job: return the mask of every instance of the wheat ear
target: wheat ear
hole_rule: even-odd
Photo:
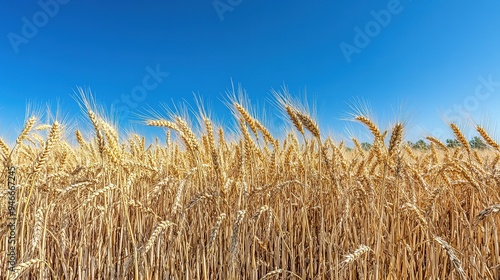
[[[476,128],[476,129],[478,132],[487,143],[489,145],[499,151],[500,151],[500,145],[493,140],[486,131],[482,127],[478,125]]]
[[[20,145],[27,136],[33,127],[36,121],[36,117],[33,116],[29,118],[20,134],[16,140],[16,145]]]
[[[40,208],[36,211],[35,216],[35,220],[33,237],[31,242],[32,250],[35,250],[37,246],[42,234],[43,224],[43,212],[41,208]]]
[[[164,127],[178,131],[178,128],[176,124],[172,122],[167,120],[162,119],[160,120],[147,120],[146,123],[149,126]]]
[[[47,162],[48,158],[50,152],[53,148],[60,136],[60,129],[59,124],[56,120],[52,126],[52,127],[44,148],[35,165],[33,169],[33,173],[38,173],[42,166]]]
[[[487,216],[500,212],[500,204],[496,204],[492,205],[479,212],[479,213],[475,218],[474,224],[476,224],[480,221],[484,220]]]
[[[455,254],[455,250],[445,241],[440,237],[434,237],[434,240],[444,249],[453,265],[460,277],[460,279],[464,280],[467,279],[465,272],[462,266],[461,262]]]
[[[175,225],[175,224],[169,221],[165,220],[166,221],[162,221],[154,230],[150,237],[146,243],[146,244],[143,251],[145,253],[149,251],[154,244],[157,238],[167,227]]]
[[[296,115],[306,129],[310,131],[313,136],[319,139],[320,137],[320,131],[318,126],[314,120],[312,118],[305,114],[297,111],[296,114]]]
[[[397,123],[394,127],[389,143],[389,150],[388,148],[389,155],[392,155],[392,153],[397,146],[401,143],[402,139],[403,130],[403,126],[401,123]]]
[[[239,228],[245,216],[246,212],[245,210],[241,210],[237,212],[237,217],[236,222],[233,228],[233,232],[231,238],[230,252],[231,256],[231,263],[235,264],[234,263],[235,257],[238,247],[238,238]]]
[[[95,191],[82,203],[82,207],[85,207],[87,204],[100,195],[108,191],[112,190],[116,188],[116,186],[112,184],[109,184],[109,185],[101,189],[99,189]]]
[[[14,273],[10,275],[10,278],[8,279],[13,280],[18,279],[19,276],[26,270],[30,267],[38,263],[44,262],[43,260],[35,258],[36,259],[32,259],[26,262],[24,262],[18,265],[14,268]]]
[[[249,125],[253,133],[257,136],[257,126],[254,118],[250,116],[250,115],[240,103],[234,102],[234,105],[237,110],[242,116],[244,119]]]
[[[340,268],[342,269],[346,267],[349,264],[355,261],[365,254],[372,250],[371,249],[371,248],[367,246],[362,244],[352,253],[344,256],[344,260],[340,263]]]
[[[462,133],[461,131],[456,124],[452,123],[451,122],[450,127],[451,127],[453,132],[457,139],[459,141],[469,154],[471,153],[471,148],[468,141],[467,141],[465,137]]]
[[[210,253],[213,253],[213,249],[214,241],[218,234],[220,228],[223,221],[226,217],[226,215],[225,213],[221,213],[218,217],[214,226],[212,229],[208,244],[208,249]]]
[[[9,154],[9,150],[10,150],[8,146],[1,137],[0,140],[0,149],[1,153],[3,153],[6,158]]]
[[[377,139],[383,138],[382,137],[382,135],[380,131],[377,127],[371,120],[364,116],[357,116],[355,119],[367,126],[372,133],[375,137]]]
[[[436,146],[445,151],[448,152],[448,147],[445,145],[440,141],[436,138],[431,136],[429,136],[425,138],[436,145]]]
[[[290,119],[298,131],[302,134],[305,134],[302,124],[298,118],[296,114],[296,112],[291,106],[287,105],[286,107],[285,105],[285,109],[290,118]]]

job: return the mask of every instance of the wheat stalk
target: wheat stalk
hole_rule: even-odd
[[[175,197],[174,204],[172,211],[172,215],[178,214],[177,213],[178,209],[182,208],[181,200],[184,189],[184,186],[186,181],[184,180],[182,180],[179,185],[178,188],[177,192]]]
[[[475,217],[474,224],[476,224],[483,220],[488,216],[500,212],[500,204],[495,204],[493,205],[492,205],[479,212],[479,214]]]
[[[18,265],[14,268],[14,273],[11,274],[9,279],[12,280],[18,279],[21,274],[29,268],[34,265],[40,263],[44,263],[44,261],[40,259],[35,258],[28,261],[22,263]]]
[[[147,242],[143,250],[143,253],[147,253],[151,248],[159,235],[167,228],[171,226],[175,225],[175,224],[169,221],[165,220],[166,221],[162,221],[154,230]]]
[[[95,191],[84,201],[83,202],[81,206],[84,207],[89,203],[102,194],[103,194],[116,188],[116,186],[112,184],[110,184],[105,187],[97,190]]]
[[[236,222],[233,228],[233,232],[231,238],[230,250],[231,258],[231,263],[234,264],[235,258],[238,248],[238,243],[239,239],[238,237],[239,229],[244,218],[246,213],[246,210],[238,210],[237,215]]]
[[[42,234],[43,224],[43,220],[44,218],[43,213],[41,208],[40,208],[36,211],[35,216],[35,220],[33,237],[31,243],[32,250],[35,250],[37,246]]]
[[[210,253],[213,253],[214,244],[215,238],[216,238],[218,234],[223,221],[226,217],[226,215],[225,213],[221,213],[218,217],[215,224],[212,229],[208,244],[208,249]]]
[[[344,269],[346,267],[351,263],[357,260],[362,256],[371,251],[371,248],[367,246],[362,244],[352,253],[344,256],[344,260],[340,263],[340,269]]]
[[[445,241],[440,237],[434,237],[434,239],[445,251],[453,265],[458,274],[459,274],[460,278],[464,280],[467,279],[465,272],[462,266],[461,262],[457,257],[455,253],[455,250]]]

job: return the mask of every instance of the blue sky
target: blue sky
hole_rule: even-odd
[[[233,81],[242,85],[258,112],[265,112],[266,122],[279,130],[282,122],[269,101],[271,89],[279,89],[284,83],[293,95],[306,95],[317,109],[317,118],[322,129],[341,138],[348,128],[358,134],[367,132],[360,125],[342,120],[351,110],[348,104],[356,98],[366,99],[384,129],[387,123],[395,120],[393,113],[401,103],[406,104],[404,113],[412,116],[408,139],[417,139],[429,132],[441,138],[451,136],[441,118],[448,118],[465,127],[469,115],[481,122],[488,120],[492,129],[500,119],[500,33],[500,2],[492,0],[476,1],[441,1],[437,3],[423,0],[355,1],[259,1],[255,0],[179,1],[94,1],[62,0],[21,1],[8,0],[0,2],[0,127],[2,138],[14,138],[23,126],[27,102],[41,107],[48,102],[70,120],[81,121],[81,112],[71,96],[78,86],[90,88],[100,103],[108,109],[112,104],[131,113],[120,122],[123,127],[137,127],[134,115],[144,113],[148,107],[159,110],[161,102],[171,105],[186,101],[194,106],[193,92],[202,96],[217,119],[229,124],[229,111],[220,100]]]

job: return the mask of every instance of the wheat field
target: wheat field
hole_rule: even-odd
[[[226,127],[217,125],[202,109],[192,122],[180,113],[145,119],[143,124],[157,129],[159,139],[147,145],[144,135],[131,134],[126,136],[89,102],[82,102],[90,133],[85,133],[57,119],[45,124],[35,115],[29,117],[13,145],[0,140],[3,168],[0,180],[7,187],[10,167],[15,167],[16,185],[15,269],[9,268],[8,188],[0,190],[1,230],[0,279],[168,279],[500,279],[500,245],[499,241],[500,181],[499,146],[480,125],[474,128],[489,147],[482,150],[472,149],[456,123],[449,126],[461,146],[452,149],[431,136],[427,137],[430,150],[415,150],[408,146],[404,138],[406,128],[404,122],[397,122],[385,131],[377,126],[369,116],[361,114],[352,116],[373,135],[372,149],[363,149],[357,139],[338,143],[322,134],[316,121],[308,112],[288,98],[278,98],[277,102],[292,127],[285,135],[273,135],[242,100],[234,98],[227,104],[239,126],[232,132]]]

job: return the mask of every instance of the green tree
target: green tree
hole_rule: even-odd
[[[413,147],[414,149],[425,150],[429,149],[429,145],[423,140],[421,140],[423,139],[419,140],[415,143]]]
[[[371,149],[372,148],[372,144],[365,142],[364,142],[360,144],[362,148],[362,149],[366,151]]]
[[[415,142],[407,141],[407,145],[411,148],[414,149],[425,150],[429,149],[429,145],[423,140],[418,140],[418,141],[414,143]]]
[[[476,149],[482,150],[486,148],[487,146],[483,141],[482,139],[476,136],[469,142],[471,147],[471,148]]]
[[[456,139],[446,139],[446,146],[449,148],[454,148],[459,147],[461,146],[460,142]]]

